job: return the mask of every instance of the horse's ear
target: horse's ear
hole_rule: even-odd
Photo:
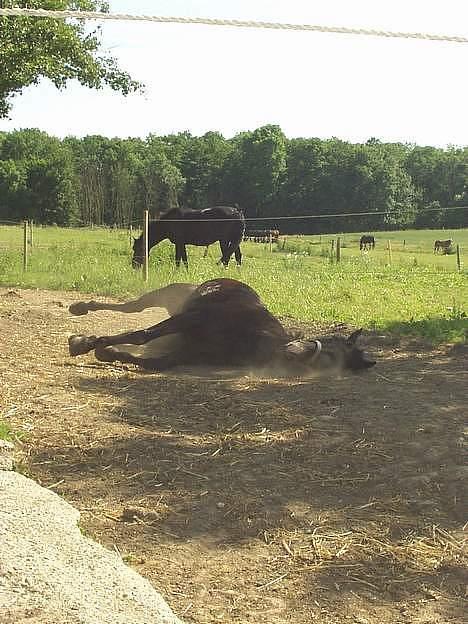
[[[346,343],[349,346],[354,346],[361,335],[363,331],[363,327],[359,329],[354,332],[347,338]]]

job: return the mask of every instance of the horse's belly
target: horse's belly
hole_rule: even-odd
[[[195,239],[186,239],[185,244],[191,245],[202,246],[206,246],[210,245],[215,242],[218,238],[213,238],[213,236],[208,235],[206,236],[201,237],[203,236],[198,237]]]

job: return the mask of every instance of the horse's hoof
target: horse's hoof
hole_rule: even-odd
[[[105,347],[101,346],[95,347],[95,355],[96,359],[103,362],[107,362],[111,363],[119,359],[119,350],[114,347],[110,346]]]
[[[85,303],[83,302],[76,302],[78,303],[71,304],[69,307],[69,312],[74,315],[78,316],[82,315],[86,315],[88,313],[88,309]]]
[[[74,357],[80,355],[87,353],[94,348],[96,337],[88,337],[81,335],[74,335],[69,337],[68,341],[69,349],[69,354]]]

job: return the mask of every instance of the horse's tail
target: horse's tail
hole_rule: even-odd
[[[244,213],[242,209],[241,210],[237,204],[236,205],[236,209],[239,215],[240,228],[239,229],[239,239],[237,245],[238,246],[243,239],[246,231],[246,223]]]

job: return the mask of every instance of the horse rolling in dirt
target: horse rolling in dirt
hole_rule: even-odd
[[[441,250],[443,254],[448,254],[451,249],[453,244],[453,240],[452,239],[448,239],[446,240],[435,240],[434,245],[434,253],[436,253]]]
[[[122,304],[77,303],[71,306],[70,311],[75,314],[85,314],[88,310],[109,309],[131,312],[148,307],[165,307],[172,316],[149,328],[122,334],[101,337],[77,335],[69,337],[69,352],[73,357],[94,350],[97,360],[109,362],[118,361],[135,364],[145,369],[161,371],[180,365],[206,365],[218,367],[252,367],[279,375],[307,376],[316,372],[331,372],[343,369],[358,371],[370,368],[375,364],[356,344],[362,330],[352,333],[347,339],[337,336],[320,339],[293,339],[275,317],[269,312],[253,289],[237,280],[221,278],[205,282],[198,286],[191,284],[173,284],[145,295],[140,299]],[[161,350],[160,340],[169,336],[173,338],[172,342],[165,343]],[[135,349],[135,345],[148,345],[143,353]]]
[[[148,245],[149,249],[163,240],[168,238],[175,246],[175,266],[180,267],[181,260],[188,269],[186,244],[206,247],[219,240],[221,253],[220,263],[227,266],[233,253],[237,263],[240,267],[242,260],[242,256],[239,245],[242,240],[245,228],[245,221],[242,212],[235,207],[225,206],[217,206],[200,210],[185,210],[178,208],[172,209],[161,215],[160,219],[149,222]],[[134,241],[132,264],[134,268],[139,268],[143,263],[144,259],[143,234]]]
[[[374,249],[375,247],[375,240],[374,236],[370,235],[362,235],[360,239],[360,250],[365,250]]]

